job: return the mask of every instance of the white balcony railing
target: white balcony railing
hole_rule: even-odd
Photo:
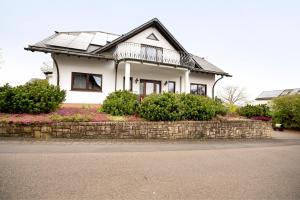
[[[127,42],[123,42],[117,46],[113,54],[116,60],[129,59],[154,62],[156,63],[169,64],[188,67],[192,67],[195,65],[194,60],[193,60],[191,55],[186,53],[163,48],[150,46],[141,44]]]

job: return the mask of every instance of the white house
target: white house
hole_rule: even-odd
[[[51,83],[59,86],[67,91],[66,103],[102,103],[106,96],[113,91],[126,89],[138,94],[142,97],[152,93],[172,92],[183,93],[192,93],[200,95],[206,95],[212,97],[217,74],[222,78],[230,75],[207,61],[205,59],[189,53],[185,49],[162,24],[157,18],[155,18],[147,22],[123,35],[120,35],[98,31],[64,32],[55,32],[55,34],[33,45],[29,45],[25,50],[36,51],[50,53],[54,63],[52,75],[49,71],[47,72],[48,78]]]

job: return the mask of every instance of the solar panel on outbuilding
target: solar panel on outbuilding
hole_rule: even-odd
[[[107,41],[107,34],[105,33],[97,32],[91,42],[91,44],[103,46],[106,45]]]
[[[74,40],[76,36],[67,34],[60,34],[58,35],[47,42],[46,44],[54,46],[65,47],[69,46],[67,45],[69,44]]]
[[[91,41],[94,36],[93,34],[84,33],[80,33],[73,41],[66,46],[69,48],[78,49],[82,50],[86,50],[88,47]]]
[[[299,93],[300,95],[300,88],[297,88],[293,89],[294,90],[290,93],[291,95],[298,94]]]

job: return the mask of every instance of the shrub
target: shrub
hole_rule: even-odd
[[[12,111],[12,99],[14,95],[14,91],[12,87],[7,84],[1,87],[0,88],[0,112],[7,113],[13,112]]]
[[[232,114],[236,114],[238,111],[239,107],[237,105],[228,103],[225,103],[225,107],[227,108],[228,112],[228,113]]]
[[[226,115],[226,109],[221,103],[213,101],[213,100],[207,97],[189,94],[175,94],[166,93],[162,94],[153,94],[145,98],[142,102],[140,108],[140,115],[144,118],[148,120],[155,121],[164,121],[187,120],[208,120],[212,118],[218,114]]]
[[[181,106],[179,100],[179,99],[176,94],[170,93],[164,93],[162,94],[152,94],[143,99],[141,103],[139,112],[142,117],[148,120],[155,121],[171,121],[180,120],[182,115],[180,108]]]
[[[272,104],[273,123],[278,123],[282,124],[285,128],[300,128],[300,95],[292,95],[288,96],[284,96],[273,99]]]
[[[238,113],[242,116],[249,118],[257,116],[261,116],[270,117],[270,109],[267,105],[263,104],[257,105],[249,105],[249,104],[245,106],[238,109]]]
[[[119,116],[126,115],[131,115],[136,113],[138,109],[138,100],[137,95],[134,94],[128,91],[115,91],[117,92],[110,93],[106,98],[103,103],[102,108],[101,106],[101,111],[108,113],[112,115],[121,115]]]
[[[224,116],[229,112],[227,107],[222,103],[218,101],[215,101],[215,107],[216,115],[220,115]]]
[[[51,85],[45,80],[36,80],[17,87],[10,87],[9,85],[5,85],[2,87],[0,87],[0,112],[11,113],[28,113],[32,114],[43,113],[47,113],[53,111],[58,108],[58,107],[65,99],[65,91],[59,89],[59,87]]]
[[[208,120],[214,117],[218,114],[222,114],[222,115],[226,114],[226,109],[221,103],[214,101],[208,97],[189,94],[180,94],[179,96],[181,104],[182,116],[183,119],[188,120]]]

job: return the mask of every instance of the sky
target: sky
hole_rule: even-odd
[[[183,1],[169,0],[126,1],[108,0],[104,1],[82,0],[63,1],[59,0],[28,0],[24,1],[6,0],[0,0],[0,47],[3,61],[0,68],[0,85],[7,83],[14,85],[22,84],[33,78],[44,78],[40,69],[44,63],[51,60],[50,54],[24,51],[24,47],[39,41],[52,34],[56,31],[78,31],[97,30],[123,34],[156,16],[189,52],[203,57],[225,71],[231,74],[233,78],[225,78],[217,84],[217,90],[221,91],[223,87],[232,85],[245,88],[249,100],[253,99],[264,90],[270,90],[300,87],[300,1],[284,0],[279,1],[275,0],[205,0],[192,1],[188,0]]]

